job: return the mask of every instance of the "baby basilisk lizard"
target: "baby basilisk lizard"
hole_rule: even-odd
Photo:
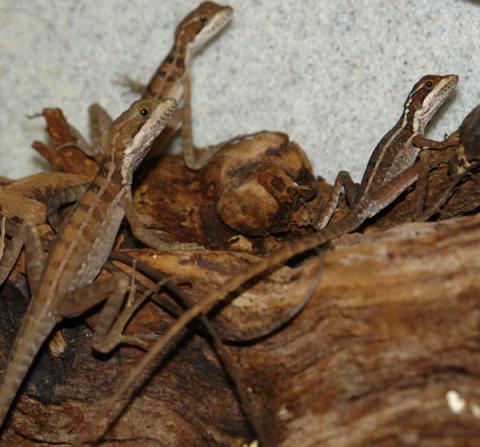
[[[143,94],[142,99],[155,99],[169,97],[176,99],[179,107],[175,120],[163,131],[157,144],[163,148],[180,128],[184,159],[187,166],[191,169],[199,169],[204,166],[217,150],[218,146],[214,146],[198,159],[196,158],[192,132],[191,103],[191,71],[193,56],[198,52],[230,22],[234,10],[229,6],[219,5],[210,1],[202,3],[179,22],[175,31],[174,44],[170,51],[150,80],[148,84],[144,86],[138,82],[126,78],[121,82],[126,84],[133,90]]]
[[[176,99],[178,108],[175,117],[160,135],[155,144],[151,155],[164,148],[180,128],[184,160],[189,169],[197,170],[204,166],[223,144],[213,146],[201,157],[197,159],[193,142],[191,110],[191,73],[193,57],[214,37],[229,23],[233,15],[233,9],[229,6],[219,5],[210,1],[202,3],[181,20],[175,29],[174,44],[146,86],[141,83],[126,76],[121,76],[117,83],[126,85],[130,89],[141,94],[143,99],[149,99],[172,98]],[[107,112],[98,104],[92,104],[89,109],[89,120],[92,137],[92,145],[88,144],[81,134],[71,125],[71,130],[77,139],[77,143],[67,143],[56,148],[57,150],[67,146],[76,146],[85,152],[89,156],[97,156],[99,152],[98,141],[103,129],[112,121]]]
[[[421,164],[415,163],[417,156],[422,149],[442,149],[458,142],[457,134],[441,143],[427,139],[423,135],[424,131],[434,114],[452,92],[458,81],[458,77],[454,75],[439,76],[435,75],[428,75],[421,78],[414,86],[407,98],[402,115],[395,126],[383,137],[376,147],[369,161],[359,188],[355,194],[354,185],[349,176],[341,173],[337,184],[343,184],[351,201],[351,209],[345,217],[315,233],[289,243],[258,262],[246,268],[243,272],[229,280],[220,288],[211,292],[207,298],[184,312],[180,318],[174,323],[167,333],[155,342],[139,363],[135,366],[107,404],[100,408],[98,422],[111,414],[112,405],[117,403],[138,377],[159,354],[179,331],[200,314],[207,312],[227,296],[247,281],[301,253],[327,243],[340,235],[353,231],[369,218],[375,215],[386,207],[419,178],[424,168]]]
[[[74,211],[67,219],[45,261],[37,228],[26,223],[22,227],[27,260],[27,274],[32,297],[22,325],[1,378],[0,389],[0,427],[3,422],[20,385],[40,347],[58,322],[65,318],[79,315],[109,297],[107,303],[102,310],[102,316],[99,320],[93,340],[94,345],[101,346],[103,338],[112,324],[104,319],[117,314],[128,285],[126,278],[113,276],[93,282],[109,255],[122,220],[125,214],[132,227],[139,227],[140,220],[131,202],[131,192],[132,174],[145,156],[153,141],[164,128],[175,113],[176,103],[174,99],[163,99],[159,101],[149,100],[137,101],[114,121],[102,139],[102,147],[105,155],[97,175],[80,199]],[[165,245],[144,227],[133,233],[148,245],[160,248]]]

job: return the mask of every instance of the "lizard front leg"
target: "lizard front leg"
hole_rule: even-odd
[[[458,131],[454,132],[444,140],[440,142],[433,140],[427,138],[421,134],[417,134],[412,140],[412,144],[417,147],[423,150],[441,150],[450,147],[458,145],[461,143],[460,135]]]
[[[354,202],[358,192],[358,185],[352,179],[348,171],[340,171],[337,175],[335,182],[334,187],[327,204],[322,210],[312,211],[317,214],[314,218],[314,228],[318,230],[327,226],[332,216],[337,208],[342,190],[344,191],[349,207],[351,207]]]

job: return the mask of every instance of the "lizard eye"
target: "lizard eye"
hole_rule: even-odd
[[[427,83],[425,84],[428,89],[431,89],[433,86],[433,82],[429,80],[430,81],[425,82]]]
[[[141,108],[140,111],[140,115],[144,116],[142,117],[146,117],[150,114],[149,113],[148,109],[144,108]]]
[[[199,20],[200,22],[200,24],[202,27],[207,23],[208,19],[206,16],[201,16]]]

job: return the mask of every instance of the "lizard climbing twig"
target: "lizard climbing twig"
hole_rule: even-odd
[[[142,99],[154,99],[171,98],[176,99],[178,107],[175,117],[157,139],[151,152],[150,156],[163,149],[180,129],[185,163],[190,168],[196,170],[204,166],[213,155],[222,145],[214,146],[197,160],[196,151],[193,143],[191,113],[191,74],[193,57],[230,22],[234,10],[229,6],[219,5],[210,1],[205,1],[180,21],[175,30],[174,45],[146,86],[127,77],[122,77],[116,82],[126,85],[132,90],[142,94]],[[69,147],[78,148],[88,156],[98,158],[101,152],[100,138],[102,134],[112,121],[108,113],[100,104],[93,104],[88,108],[91,139],[90,145],[73,125],[69,125],[70,138],[77,140],[57,145],[55,154],[42,144],[37,144],[33,147],[51,161],[56,158],[59,150]]]

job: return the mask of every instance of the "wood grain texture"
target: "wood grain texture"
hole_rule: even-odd
[[[474,445],[480,441],[478,374],[480,370],[479,327],[480,217],[470,217],[446,222],[403,225],[388,232],[342,238],[334,250],[327,252],[325,276],[309,306],[287,327],[270,337],[252,344],[228,347],[248,385],[257,417],[265,427],[272,445],[291,446],[434,445],[439,446]],[[163,445],[231,445],[237,437],[246,439],[249,435],[229,386],[207,342],[197,336],[187,335],[172,352],[105,438],[104,446],[114,446],[117,439],[125,446]],[[38,445],[42,442],[70,442],[83,421],[95,418],[95,402],[109,395],[142,353],[130,348],[122,348],[111,357],[91,356],[87,329],[72,326],[66,339],[71,341],[63,359],[51,360],[44,351],[1,439],[8,446],[20,432],[26,445]],[[129,330],[142,333],[162,333],[170,322],[150,303],[133,320]],[[2,298],[2,314],[18,315],[18,293]],[[446,397],[453,391],[466,402],[461,412]],[[12,329],[6,324],[1,328],[3,340],[12,340]],[[9,346],[2,345],[2,360]]]

